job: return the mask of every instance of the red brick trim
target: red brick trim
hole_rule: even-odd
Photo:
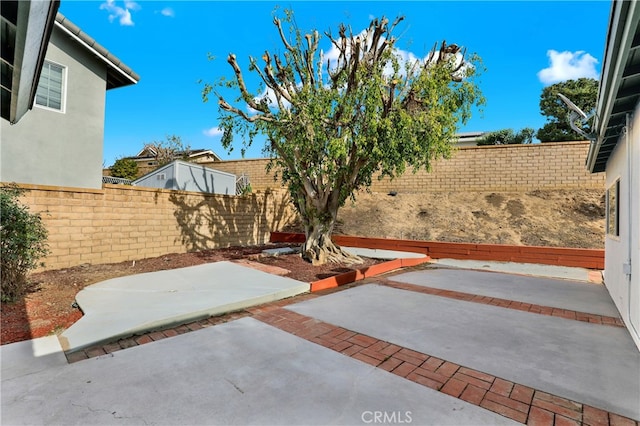
[[[397,259],[349,272],[339,275],[330,277],[310,283],[310,291],[315,292],[328,289],[333,288],[358,281],[405,267],[414,266],[428,262],[432,259],[427,256],[422,258]]]
[[[533,263],[595,269],[604,269],[604,250],[590,249],[506,245],[461,243],[371,238],[338,235],[332,237],[334,242],[340,245],[424,253],[434,259],[443,258],[502,261],[526,263]],[[304,234],[272,232],[270,242],[304,242]]]
[[[439,296],[476,303],[496,306],[544,315],[564,318],[579,321],[612,326],[625,327],[623,321],[619,318],[551,307],[542,305],[532,304],[510,300],[455,291],[435,288],[393,281],[389,279],[377,279],[376,283],[398,289]]]
[[[606,411],[509,381],[480,371],[469,368],[340,327],[281,308],[256,313],[255,318],[270,325],[353,358],[390,372],[422,385],[447,394],[519,422],[532,425],[615,425],[624,424],[639,426],[639,422]]]

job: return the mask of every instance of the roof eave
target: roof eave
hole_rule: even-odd
[[[56,17],[56,27],[63,31],[77,42],[88,50],[107,65],[107,90],[126,86],[138,83],[140,76],[113,55],[105,48],[98,43],[91,37],[70,21],[59,12]]]
[[[595,129],[598,136],[595,142],[590,145],[586,161],[586,167],[592,173],[599,172],[602,170],[595,170],[596,165],[605,136],[620,84],[626,62],[629,56],[634,34],[629,33],[635,29],[640,18],[640,9],[637,5],[637,2],[613,1],[607,41],[603,63],[603,70],[600,82],[596,113]]]
[[[24,114],[33,107],[39,78],[46,53],[49,40],[53,29],[55,17],[60,3],[58,0],[33,2],[29,1],[18,2],[18,23],[16,27],[16,55],[13,65],[11,96],[8,121],[13,124],[17,123]],[[34,50],[38,50],[36,55],[30,55]]]

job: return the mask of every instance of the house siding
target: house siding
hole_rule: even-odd
[[[2,138],[0,149],[0,181],[84,188],[101,188],[106,81],[107,70],[105,65],[94,57],[84,48],[65,34],[55,26],[45,59],[66,67],[65,106],[65,113],[49,110],[36,106],[14,126],[3,120],[1,124]]]
[[[606,187],[610,188],[619,178],[620,182],[620,196],[619,237],[607,235],[605,241],[605,284],[625,323],[636,345],[640,348],[640,199],[638,195],[640,191],[640,104],[637,104],[629,129],[628,138],[622,135],[607,163],[606,170]],[[631,265],[631,275],[627,275],[622,266],[630,261]],[[629,145],[630,159],[627,155],[627,142]],[[631,163],[631,173],[629,173],[629,163]]]
[[[187,191],[228,195],[235,195],[236,190],[235,185],[236,177],[232,174],[215,170],[205,166],[181,161],[174,161],[133,182],[134,185],[143,187]],[[164,174],[164,179],[158,179],[161,174]]]

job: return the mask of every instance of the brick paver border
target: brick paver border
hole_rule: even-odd
[[[249,316],[289,333],[420,384],[525,424],[539,426],[543,425],[628,426],[640,426],[640,422],[594,407],[544,392],[442,359],[309,317],[284,309],[287,305],[310,299],[365,283],[372,282],[400,289],[536,313],[609,326],[622,326],[621,319],[558,309],[550,307],[396,282],[386,278],[378,277],[374,280],[367,280],[318,293],[305,294],[216,317],[211,317],[179,326],[122,339],[112,343],[92,347],[66,355],[69,362],[74,362],[108,354],[117,351],[242,318]]]
[[[376,282],[380,284],[398,289],[411,291],[419,293],[434,295],[460,300],[512,309],[544,315],[564,318],[579,321],[612,326],[625,327],[623,321],[619,318],[575,311],[534,304],[487,296],[483,296],[470,293],[461,292],[430,287],[394,281],[390,279],[379,278]]]
[[[639,426],[639,423],[626,417],[525,386],[476,370],[365,335],[282,308],[275,308],[255,314],[254,318],[287,332],[422,385],[447,394],[519,422],[531,425],[585,425],[594,426],[607,425],[616,426],[620,425]]]

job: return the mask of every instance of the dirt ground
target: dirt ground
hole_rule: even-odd
[[[83,265],[75,267],[32,274],[30,278],[34,288],[23,300],[13,304],[2,303],[0,314],[0,345],[60,333],[82,317],[82,313],[78,308],[73,306],[76,294],[86,286],[109,279],[129,275],[184,267],[226,260],[247,260],[281,268],[290,272],[285,276],[305,282],[314,281],[381,262],[373,259],[363,258],[364,264],[358,265],[330,264],[314,267],[303,261],[299,255],[263,256],[258,255],[266,248],[285,247],[291,246],[286,244],[271,244],[267,246],[249,247],[235,247],[196,253],[173,254],[131,262],[97,265]]]
[[[524,193],[447,193],[425,194],[359,194],[355,205],[349,201],[339,212],[337,233],[356,236],[462,242],[589,248],[603,248],[605,207],[604,191],[592,190],[575,191],[536,191]],[[30,276],[36,290],[16,304],[2,304],[0,315],[1,344],[9,343],[61,332],[82,317],[80,310],[72,306],[77,292],[88,285],[108,279],[127,275],[182,267],[224,260],[250,259],[289,270],[289,277],[308,282],[349,271],[354,266],[333,264],[314,268],[296,255],[272,257],[257,257],[264,247],[249,247],[214,250],[199,253],[171,254],[151,259],[103,265],[84,265],[67,269],[42,272]],[[299,230],[298,226],[284,230]],[[368,265],[375,262],[367,259]]]
[[[524,193],[468,193],[398,194],[394,195],[360,193],[355,204],[349,201],[340,211],[338,217],[338,233],[358,236],[438,241],[583,248],[604,248],[605,203],[604,190],[581,190],[577,191],[535,191]]]

